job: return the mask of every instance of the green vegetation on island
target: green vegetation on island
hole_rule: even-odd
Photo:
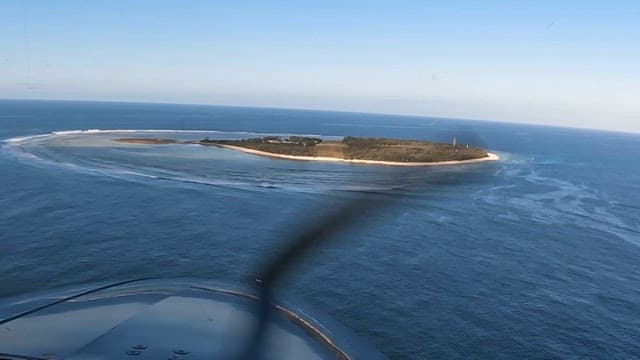
[[[214,140],[204,139],[199,142],[204,145],[228,145],[241,147],[270,153],[297,156],[317,156],[318,149],[316,146],[324,141],[319,138],[292,136],[287,138],[275,136],[268,136],[260,138],[253,138],[238,140]]]
[[[304,159],[312,158],[327,159],[352,160],[389,162],[407,164],[433,163],[451,161],[460,161],[482,159],[491,159],[486,150],[464,144],[456,144],[455,139],[452,144],[415,140],[406,140],[386,138],[353,137],[348,136],[339,141],[333,140],[326,140],[314,137],[294,136],[285,137],[275,136],[243,139],[237,140],[218,140],[214,139],[194,140],[180,140],[152,138],[121,138],[114,141],[125,143],[166,145],[171,144],[198,144],[208,146],[228,147],[255,153],[259,155],[274,156],[300,157]]]
[[[239,140],[215,140],[205,139],[198,142],[203,145],[226,146],[234,146],[268,153],[295,156],[324,157],[353,160],[366,160],[396,162],[427,162],[458,161],[485,158],[489,154],[483,149],[467,145],[441,143],[415,140],[407,140],[384,138],[366,138],[346,136],[342,141],[330,141],[319,138],[295,136],[286,137],[271,136],[267,137],[243,139]]]

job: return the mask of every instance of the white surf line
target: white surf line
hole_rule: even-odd
[[[63,130],[40,134],[22,136],[11,138],[1,140],[7,143],[17,143],[39,138],[44,138],[54,136],[63,136],[85,134],[91,135],[96,134],[125,133],[216,133],[239,134],[262,136],[302,136],[328,138],[341,138],[338,136],[327,136],[315,134],[291,134],[269,133],[265,133],[245,131],[233,131],[211,130],[193,129],[195,130],[175,129],[89,129],[79,130]]]
[[[314,161],[337,162],[375,165],[398,166],[432,166],[455,165],[475,163],[501,160],[497,154],[489,152],[487,157],[465,160],[456,160],[433,162],[400,162],[358,159],[344,159],[329,157],[297,156],[272,153],[251,149],[230,145],[214,144],[217,146],[256,155],[275,158],[303,161]],[[235,131],[203,130],[163,129],[89,129],[85,130],[71,130],[55,131],[51,133],[17,137],[4,140],[7,143],[17,144],[25,141],[52,136],[61,136],[81,134],[130,133],[190,133],[224,133],[251,134],[262,135],[262,133],[258,133]],[[296,135],[299,136],[315,136],[322,137],[321,135]]]

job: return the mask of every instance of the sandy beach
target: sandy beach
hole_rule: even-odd
[[[215,146],[256,155],[274,158],[303,161],[314,161],[337,162],[374,165],[399,166],[433,166],[456,165],[476,163],[490,161],[496,161],[500,159],[498,155],[493,153],[488,153],[488,157],[465,160],[458,160],[435,162],[402,162],[382,161],[372,160],[344,159],[329,157],[299,156],[272,153],[236,146],[231,145],[215,144]]]

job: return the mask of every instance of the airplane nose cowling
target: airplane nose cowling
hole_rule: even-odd
[[[255,323],[258,298],[250,292],[234,290],[207,282],[187,280],[156,280],[124,281],[117,284],[91,287],[75,291],[67,291],[11,301],[0,308],[0,353],[2,358],[17,359],[152,359],[235,359],[247,344]],[[327,319],[320,320],[307,312],[303,314],[289,307],[275,305],[276,315],[271,320],[260,353],[260,359],[382,359],[381,355],[370,349],[340,325]]]

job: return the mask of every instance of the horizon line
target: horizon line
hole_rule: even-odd
[[[458,117],[449,117],[437,115],[415,114],[406,114],[379,112],[327,109],[273,106],[265,105],[238,105],[190,102],[153,101],[153,100],[140,101],[120,100],[100,100],[52,98],[0,98],[0,101],[25,101],[44,102],[48,101],[55,102],[72,102],[89,103],[124,104],[157,105],[192,106],[217,107],[244,108],[278,110],[286,110],[318,112],[330,112],[352,114],[387,116],[406,117],[451,120],[474,121],[481,122],[531,126],[538,127],[548,127],[553,128],[607,132],[611,133],[636,135],[640,134],[640,130],[615,130],[599,128],[551,124],[541,124],[525,121],[516,121],[489,119]]]

